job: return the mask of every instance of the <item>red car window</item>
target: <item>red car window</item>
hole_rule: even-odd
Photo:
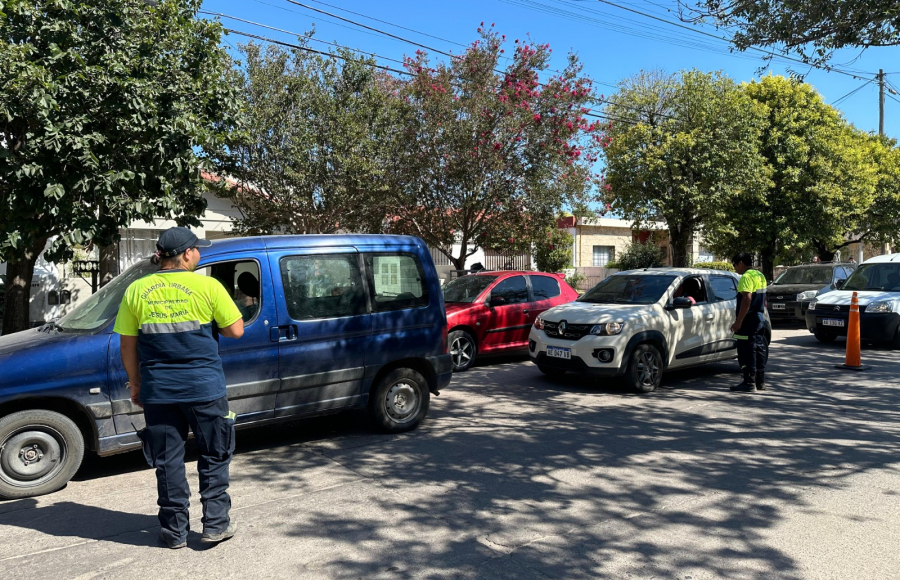
[[[530,275],[535,302],[536,301],[551,299],[561,295],[561,290],[558,279],[548,276]]]

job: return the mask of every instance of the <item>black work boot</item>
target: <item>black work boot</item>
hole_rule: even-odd
[[[755,376],[755,384],[756,390],[761,391],[766,390],[765,379],[765,371],[758,371]]]
[[[737,392],[756,392],[756,387],[754,381],[754,376],[745,371],[743,374],[743,381],[739,384],[731,387],[730,391]]]

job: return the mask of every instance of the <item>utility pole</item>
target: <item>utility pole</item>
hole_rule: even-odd
[[[877,77],[879,86],[879,135],[884,136],[884,111],[885,89],[885,82],[883,69],[880,69]],[[887,245],[882,243],[882,255],[887,254]],[[861,259],[859,263],[863,263]]]
[[[879,87],[879,135],[884,135],[884,112],[885,90],[884,74],[883,69],[879,69],[879,72],[877,76]]]

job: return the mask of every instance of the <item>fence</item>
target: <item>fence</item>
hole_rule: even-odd
[[[575,269],[577,273],[585,276],[586,280],[579,284],[578,290],[588,290],[609,276],[619,271],[618,269],[601,267],[580,267]]]
[[[491,250],[484,250],[484,267],[489,270],[530,270],[532,258],[528,253],[500,252]]]

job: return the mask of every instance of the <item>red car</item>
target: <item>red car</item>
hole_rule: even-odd
[[[443,292],[447,315],[449,332],[448,339],[454,371],[464,371],[471,367],[477,355],[498,353],[527,348],[530,328],[539,314],[555,306],[574,301],[579,295],[565,281],[562,275],[537,272],[505,271],[490,271],[463,276],[444,285]]]

